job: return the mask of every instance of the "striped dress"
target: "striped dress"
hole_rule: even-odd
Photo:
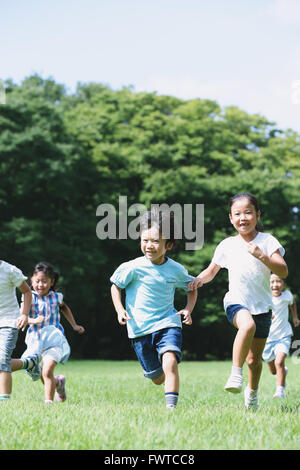
[[[22,357],[25,357],[29,354],[39,353],[43,358],[45,355],[49,355],[57,362],[65,363],[70,355],[70,347],[64,333],[64,329],[60,323],[60,318],[59,305],[61,305],[63,301],[63,295],[59,293],[50,290],[47,295],[42,296],[33,291],[32,292],[32,303],[29,315],[30,318],[36,318],[40,315],[44,316],[44,321],[39,324],[30,324],[26,334],[25,342],[27,346],[27,350],[23,353]]]
[[[61,305],[63,301],[63,294],[50,290],[46,296],[42,296],[38,294],[34,291],[32,291],[32,302],[31,309],[29,315],[30,318],[36,318],[40,315],[44,315],[44,321],[39,324],[30,325],[27,333],[28,335],[35,336],[37,340],[40,338],[41,330],[45,327],[49,325],[53,325],[57,328],[64,334],[64,330],[60,322],[60,318],[59,305]]]

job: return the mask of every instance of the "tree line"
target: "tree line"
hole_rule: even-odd
[[[195,210],[197,204],[204,207],[204,242],[201,249],[186,250],[186,240],[178,240],[171,256],[186,266],[192,275],[197,275],[210,261],[217,243],[234,232],[228,217],[230,196],[239,192],[251,192],[260,200],[264,230],[269,231],[280,240],[286,251],[285,258],[289,267],[288,285],[298,301],[300,281],[298,262],[300,255],[299,237],[300,183],[300,135],[292,130],[282,130],[264,116],[248,113],[234,106],[222,108],[215,101],[203,99],[183,100],[170,96],[160,96],[155,93],[137,92],[130,88],[114,90],[100,83],[78,83],[75,93],[68,93],[66,87],[52,79],[34,75],[17,84],[5,79],[5,103],[0,105],[0,222],[1,258],[19,267],[29,278],[33,265],[42,260],[51,262],[60,273],[59,287],[79,323],[86,327],[86,335],[77,336],[64,324],[71,345],[73,358],[129,359],[134,357],[128,342],[126,330],[118,325],[110,296],[110,276],[119,264],[141,255],[138,241],[117,235],[116,239],[100,239],[95,231],[101,219],[97,214],[97,208],[104,204],[115,208],[117,224],[120,216],[120,196],[126,198],[127,207],[138,204],[150,208],[151,204],[190,205]],[[193,326],[184,328],[184,358],[191,359],[227,358],[231,356],[232,341],[235,334],[224,315],[222,301],[227,285],[227,272],[223,269],[215,280],[201,288],[193,315]],[[176,305],[181,306],[185,301],[185,293],[176,291]],[[24,350],[24,337],[20,335],[17,352]]]

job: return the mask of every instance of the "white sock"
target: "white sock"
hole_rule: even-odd
[[[277,385],[276,387],[276,391],[281,393],[284,392],[285,387],[283,386]]]
[[[231,374],[234,375],[241,376],[242,378],[243,372],[243,368],[241,368],[236,366],[232,366],[232,369]]]
[[[1,394],[0,397],[0,401],[4,401],[10,399],[11,395],[9,394]]]

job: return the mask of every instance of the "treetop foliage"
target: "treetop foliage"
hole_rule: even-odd
[[[61,288],[77,319],[87,330],[85,337],[77,338],[67,329],[74,355],[80,357],[124,358],[131,357],[125,330],[118,326],[111,302],[109,277],[120,263],[140,255],[139,242],[131,240],[99,240],[96,235],[97,206],[104,203],[113,204],[118,214],[119,195],[127,196],[128,204],[141,203],[149,207],[155,203],[204,205],[204,220],[205,240],[202,250],[184,251],[184,242],[178,242],[171,256],[185,265],[192,275],[196,275],[209,263],[217,243],[234,232],[228,218],[228,201],[232,195],[241,192],[252,192],[261,203],[263,228],[278,237],[285,249],[289,272],[288,285],[297,298],[300,275],[296,265],[299,254],[300,135],[293,131],[278,129],[275,123],[258,114],[251,115],[235,106],[221,108],[215,101],[203,99],[183,100],[170,96],[160,96],[155,93],[136,92],[130,87],[115,91],[100,83],[79,83],[75,92],[69,95],[66,87],[50,78],[46,79],[34,74],[18,85],[9,80],[5,80],[6,104],[0,105],[0,193],[2,258],[18,266],[29,276],[32,266],[41,260],[49,260],[61,273]],[[222,272],[212,283],[201,289],[193,317],[193,326],[184,330],[186,357],[202,359],[208,356],[230,357],[233,331],[228,328],[222,308],[222,299],[226,291],[228,273]],[[185,294],[179,291],[175,298],[178,305],[183,303]]]

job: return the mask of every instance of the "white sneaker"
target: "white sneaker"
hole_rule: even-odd
[[[230,376],[224,388],[224,390],[232,393],[240,393],[242,389],[243,381],[243,377],[239,375],[230,375]]]
[[[258,407],[258,401],[257,390],[250,390],[248,386],[247,386],[244,391],[245,407],[245,408],[249,410],[249,409],[256,410]]]
[[[273,398],[285,398],[284,391],[282,391],[276,390],[275,395],[274,393]]]

